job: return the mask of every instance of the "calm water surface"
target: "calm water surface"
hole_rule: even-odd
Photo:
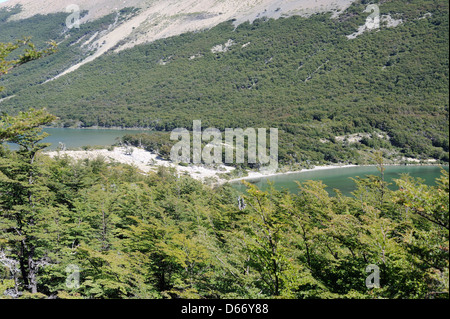
[[[274,187],[279,190],[285,189],[294,193],[298,193],[298,187],[296,181],[303,182],[309,180],[322,180],[327,187],[327,191],[332,195],[334,194],[333,189],[339,189],[343,194],[348,195],[355,189],[355,184],[350,178],[363,177],[367,175],[379,175],[377,167],[360,167],[340,168],[288,174],[256,179],[247,181],[252,183],[264,190],[269,189],[269,182],[274,183]],[[59,146],[59,142],[64,143],[68,149],[74,149],[89,145],[94,146],[109,146],[116,143],[120,138],[127,134],[134,134],[151,131],[142,130],[118,129],[81,129],[59,128],[47,128],[43,130],[51,135],[42,141],[53,144],[47,150],[54,150]],[[401,174],[407,174],[424,179],[425,183],[429,185],[435,185],[435,179],[440,176],[441,167],[437,166],[409,165],[407,166],[386,166],[385,176],[385,180],[391,183],[390,188],[396,189],[393,179],[399,178]],[[237,189],[244,192],[246,188],[241,182],[236,182],[231,184]],[[17,149],[14,144],[10,144],[10,149]],[[444,169],[448,170],[448,165]]]
[[[82,129],[60,128],[46,128],[42,130],[50,135],[41,142],[46,143],[53,143],[47,150],[54,150],[58,148],[60,142],[65,144],[67,148],[74,149],[89,145],[92,146],[109,146],[116,143],[120,138],[127,134],[135,134],[145,132],[150,132],[152,131],[123,129]],[[10,149],[18,149],[14,144],[10,144]]]
[[[333,189],[338,189],[345,195],[350,195],[355,189],[355,182],[350,179],[358,176],[362,178],[368,175],[378,175],[380,174],[376,167],[356,167],[329,169],[306,172],[302,172],[256,179],[247,181],[254,184],[264,191],[270,187],[268,182],[272,182],[275,189],[280,190],[285,189],[293,193],[298,193],[298,186],[295,181],[304,182],[308,180],[321,180],[327,186],[327,190],[331,196],[335,194]],[[410,176],[422,178],[427,185],[435,185],[435,179],[441,175],[441,170],[440,166],[411,165],[406,166],[386,166],[385,175],[385,180],[393,184],[389,186],[393,190],[398,189],[392,179],[398,179],[402,174],[409,174]],[[232,185],[237,189],[244,192],[246,188],[241,182],[233,182]],[[445,166],[444,169],[448,171],[448,166]]]

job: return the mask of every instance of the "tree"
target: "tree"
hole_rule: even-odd
[[[54,41],[49,42],[49,48],[42,50],[37,50],[34,44],[32,43],[30,38],[25,38],[21,40],[18,40],[14,43],[0,43],[0,77],[6,74],[15,68],[20,66],[31,61],[39,59],[55,52],[56,52],[57,46]],[[9,60],[7,59],[10,54],[16,50],[25,46],[27,46],[24,53],[20,55],[17,59]],[[0,86],[0,92],[4,89]]]
[[[0,158],[0,233],[2,256],[0,260],[2,263],[15,261],[14,266],[9,267],[15,280],[15,290],[17,294],[22,287],[33,293],[37,293],[37,275],[39,268],[48,263],[48,256],[45,249],[51,242],[47,232],[43,232],[41,226],[48,226],[47,214],[48,200],[47,189],[42,182],[43,171],[36,162],[36,153],[49,145],[44,143],[39,143],[47,134],[40,134],[42,125],[48,125],[57,118],[44,110],[36,110],[32,109],[27,112],[20,112],[16,117],[4,114],[0,120],[0,142],[11,142],[20,146],[20,150]],[[50,48],[39,51],[29,39],[23,39],[14,43],[0,43],[0,77],[16,67],[55,52],[57,46],[53,41]],[[24,53],[14,60],[7,59],[12,52],[23,46],[27,46]],[[16,269],[20,270],[20,281],[17,273]],[[6,153],[2,150],[3,156]]]
[[[48,195],[44,177],[45,173],[36,161],[36,153],[49,145],[44,143],[39,143],[47,134],[39,134],[40,126],[51,123],[55,118],[44,110],[31,110],[27,112],[21,112],[15,117],[5,115],[0,122],[0,140],[12,142],[21,146],[20,150],[14,153],[9,157],[1,157],[0,162],[0,186],[2,190],[0,194],[0,202],[1,210],[0,215],[1,221],[0,236],[5,240],[10,250],[8,254],[19,261],[22,282],[26,289],[33,293],[37,293],[37,273],[39,268],[48,262],[47,255],[44,248],[49,244],[46,232],[41,228],[47,225],[46,215],[50,199]]]
[[[394,199],[398,205],[402,215],[402,219],[407,221],[409,226],[404,236],[404,246],[408,254],[407,259],[416,270],[416,276],[411,276],[408,282],[418,282],[417,277],[422,277],[422,282],[415,284],[422,287],[422,297],[431,298],[448,298],[449,288],[448,276],[449,268],[449,172],[442,170],[442,176],[436,180],[437,186],[428,186],[419,181],[406,175],[395,181],[400,188]]]

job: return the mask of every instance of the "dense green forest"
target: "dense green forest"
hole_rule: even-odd
[[[356,2],[337,18],[330,18],[330,14],[274,19],[262,19],[235,27],[230,21],[206,31],[185,34],[105,55],[69,74],[50,82],[39,85],[89,54],[78,40],[108,27],[116,17],[111,15],[84,25],[80,29],[64,30],[64,15],[37,16],[20,22],[0,22],[0,41],[7,41],[18,34],[19,26],[39,43],[53,38],[60,44],[58,54],[31,63],[4,77],[2,84],[9,88],[2,93],[4,97],[12,97],[0,103],[1,110],[11,113],[37,106],[46,108],[61,119],[60,125],[149,127],[156,130],[169,131],[178,127],[192,128],[192,120],[201,120],[204,127],[228,128],[275,127],[280,130],[280,162],[287,165],[309,161],[316,164],[334,162],[362,164],[366,148],[383,150],[386,156],[404,156],[436,159],[449,162],[448,113],[448,1],[395,0],[379,2],[380,15],[403,20],[397,27],[389,27],[382,22],[379,30],[364,33],[354,39],[346,38],[364,24],[369,13],[364,13],[367,1]],[[362,143],[348,143],[337,141],[336,136],[365,132],[372,135]],[[227,52],[212,53],[211,47],[233,41]],[[124,10],[123,19],[132,14],[132,10]],[[387,138],[377,138],[377,133]]]
[[[212,189],[187,176],[177,177],[175,173],[162,168],[156,173],[142,174],[130,166],[106,164],[102,159],[75,162],[67,157],[52,159],[38,152],[40,139],[38,126],[55,119],[44,111],[29,111],[18,116],[2,118],[1,139],[18,142],[23,146],[21,151],[12,152],[2,148],[0,160],[0,268],[0,289],[2,297],[43,298],[50,296],[65,298],[383,298],[448,298],[449,183],[448,174],[444,169],[436,186],[428,186],[406,175],[397,180],[398,190],[390,190],[383,180],[383,167],[380,163],[380,174],[356,180],[357,189],[351,197],[339,195],[330,198],[321,182],[309,182],[299,185],[299,195],[277,191],[263,192],[249,184],[246,195],[239,194],[228,185]],[[377,265],[380,270],[380,287],[368,289],[365,280],[369,274],[364,271],[368,265]],[[78,281],[72,282],[67,279],[76,268],[79,273]]]
[[[192,117],[201,116],[205,124],[219,127],[279,125],[289,137],[285,152],[325,160],[327,154],[349,156],[358,150],[335,143],[314,144],[315,138],[378,128],[392,137],[389,143],[408,154],[427,154],[431,151],[448,152],[447,119],[448,54],[442,49],[449,41],[442,30],[448,28],[448,4],[442,1],[384,2],[381,7],[384,13],[402,11],[403,26],[361,36],[349,42],[336,34],[351,34],[363,19],[351,15],[362,10],[357,3],[336,21],[326,15],[254,22],[234,29],[228,23],[207,31],[164,40],[106,57],[71,74],[41,87],[32,85],[37,79],[15,79],[13,74],[34,74],[41,67],[45,78],[52,69],[39,63],[64,63],[65,44],[60,42],[56,53],[54,42],[31,42],[27,39],[0,44],[0,77],[5,90],[16,90],[17,97],[2,102],[2,111],[22,107],[0,116],[0,298],[129,299],[166,299],[173,298],[210,299],[247,298],[251,299],[374,298],[449,298],[449,173],[444,170],[434,186],[427,186],[421,180],[405,175],[395,181],[398,188],[391,190],[384,179],[383,150],[376,153],[379,174],[355,179],[356,190],[349,196],[328,194],[322,182],[300,182],[298,194],[274,190],[262,191],[249,183],[244,195],[227,184],[212,187],[163,167],[146,174],[131,166],[106,162],[103,158],[76,161],[66,156],[51,158],[41,151],[45,148],[43,128],[58,121],[87,120],[104,116],[104,125],[112,125],[120,120],[131,125],[154,125],[156,130],[188,125]],[[251,42],[246,52],[238,44],[222,55],[206,52],[219,38],[223,43],[233,36],[235,42]],[[164,131],[143,142],[150,148],[164,146]],[[375,266],[379,271],[379,286],[369,286],[367,280]],[[163,52],[173,60],[164,66],[155,64],[157,55]],[[366,139],[361,146],[376,148],[376,142],[387,148],[385,140]],[[144,113],[159,121],[141,123]],[[188,58],[203,47],[201,60]],[[296,81],[286,65],[298,67]],[[4,141],[20,145],[19,150],[10,150]],[[8,23],[4,11],[0,16],[0,28]],[[138,107],[132,99],[151,98]],[[148,61],[148,73],[141,72],[143,59]],[[414,19],[432,11],[432,18]],[[246,69],[251,60],[260,68]],[[63,99],[56,93],[59,89],[68,95]],[[393,70],[382,75],[383,65]],[[121,59],[130,59],[126,67],[120,63]],[[117,95],[111,95],[108,86],[114,87]],[[127,141],[135,143],[136,137],[128,136]],[[378,79],[370,83],[368,73]],[[140,83],[140,91],[129,88]],[[295,36],[289,30],[297,24]],[[303,77],[313,77],[301,85]],[[130,92],[118,85],[119,79]]]
[[[405,175],[396,180],[398,190],[391,190],[384,180],[384,166],[381,153],[377,156],[379,175],[355,179],[357,188],[350,197],[339,194],[332,197],[326,192],[324,183],[310,181],[299,185],[299,194],[273,190],[265,192],[248,183],[246,194],[241,194],[227,184],[211,188],[188,176],[177,176],[176,172],[161,167],[156,173],[144,174],[132,166],[107,163],[102,159],[75,161],[64,155],[51,160],[42,150],[48,145],[41,142],[47,133],[41,133],[42,126],[51,124],[57,118],[44,110],[31,109],[14,116],[3,114],[0,120],[0,141],[18,144],[21,148],[14,152],[2,144],[0,150],[0,298],[153,298],[234,298],[448,298],[449,272],[449,175],[445,169],[434,187]],[[49,51],[28,50],[11,66],[3,57],[29,43],[20,42],[16,45],[0,45],[0,74],[20,63],[40,58]],[[371,287],[366,267],[377,267],[379,271],[379,286]]]

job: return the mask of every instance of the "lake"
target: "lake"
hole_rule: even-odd
[[[280,190],[285,189],[293,193],[298,193],[298,186],[295,181],[303,182],[309,180],[322,180],[325,185],[327,185],[327,191],[332,195],[336,194],[332,189],[338,189],[345,195],[349,196],[355,189],[355,182],[349,178],[364,177],[367,175],[379,175],[380,173],[375,166],[362,166],[356,167],[339,168],[295,173],[248,180],[247,181],[257,186],[263,190],[269,189],[269,182],[273,182],[275,189]],[[435,179],[440,176],[441,169],[439,166],[423,165],[403,165],[399,166],[386,166],[385,175],[385,180],[393,184],[389,186],[393,190],[398,189],[392,180],[399,178],[401,174],[409,174],[410,176],[423,178],[426,185],[435,185]],[[246,188],[241,182],[232,182],[233,187],[240,191],[244,192]],[[448,166],[445,166],[444,169],[448,170]]]
[[[44,143],[53,143],[47,150],[55,150],[59,147],[59,142],[64,143],[68,149],[74,149],[89,145],[92,146],[98,145],[103,146],[109,146],[116,143],[120,138],[127,134],[135,134],[145,132],[151,132],[148,130],[114,129],[82,129],[60,128],[44,128],[43,131],[51,135],[41,141]],[[10,144],[10,148],[14,150],[18,148],[15,144]]]
[[[317,180],[321,180],[328,186],[327,189],[332,196],[334,194],[333,189],[339,189],[343,194],[348,195],[355,189],[355,183],[349,178],[358,176],[363,177],[366,175],[375,175],[380,174],[375,166],[362,166],[360,167],[353,167],[322,170],[302,172],[257,179],[247,180],[264,190],[269,189],[268,181],[273,182],[275,188],[279,190],[284,189],[295,193],[299,190],[295,181]],[[144,130],[120,129],[82,129],[60,128],[46,128],[42,131],[46,131],[50,135],[41,142],[53,143],[47,150],[54,150],[58,148],[60,142],[65,144],[67,148],[74,149],[89,145],[92,146],[109,146],[116,143],[120,138],[127,134],[134,134],[152,131]],[[386,181],[390,182],[394,179],[399,178],[401,174],[407,173],[414,177],[419,177],[425,180],[425,184],[434,185],[436,178],[440,176],[440,168],[437,166],[415,165],[401,166],[386,166],[385,177]],[[241,191],[245,191],[245,186],[238,182],[233,182],[232,186]],[[10,149],[17,149],[14,144],[10,144]],[[396,189],[395,184],[390,186],[392,189]],[[444,169],[449,170],[447,165]]]

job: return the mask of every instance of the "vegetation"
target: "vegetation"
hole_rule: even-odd
[[[240,194],[228,185],[210,188],[187,176],[180,176],[162,167],[155,173],[144,174],[131,166],[107,163],[101,159],[75,161],[63,155],[52,159],[43,153],[41,126],[52,124],[57,118],[45,109],[30,109],[11,115],[3,113],[0,119],[0,142],[12,142],[21,147],[13,152],[0,143],[0,298],[201,298],[449,298],[449,174],[444,169],[435,186],[427,186],[422,181],[405,175],[396,180],[397,190],[390,189],[384,179],[384,164],[380,151],[376,157],[380,174],[354,180],[357,187],[351,196],[329,196],[323,183],[310,181],[299,185],[299,194],[273,190],[265,192],[248,183],[246,194]],[[250,37],[268,26],[288,24],[315,25],[302,40],[310,45],[309,51],[296,50],[299,60],[312,53],[331,58],[319,78],[340,77],[333,69],[344,65],[338,63],[340,49],[348,53],[347,60],[355,78],[340,78],[342,93],[326,98],[332,102],[326,112],[311,109],[339,85],[332,80],[326,91],[311,80],[301,88],[307,102],[296,108],[279,110],[272,105],[273,120],[293,136],[312,139],[329,133],[352,132],[363,127],[354,121],[384,121],[383,131],[388,131],[397,147],[420,147],[422,142],[431,150],[445,149],[440,145],[430,146],[428,131],[445,141],[442,129],[444,85],[433,78],[449,78],[440,65],[448,60],[436,38],[448,21],[440,11],[447,8],[442,4],[434,6],[425,1],[411,1],[404,11],[405,19],[412,19],[420,11],[434,8],[432,21],[415,20],[402,29],[386,30],[398,42],[390,43],[382,32],[363,36],[349,45],[332,36],[317,42],[316,33],[323,37],[327,35],[321,28],[339,27],[333,33],[353,30],[351,14],[358,6],[350,8],[347,27],[320,15],[308,19],[296,18],[245,25],[233,31],[226,23],[215,30],[165,41],[202,40],[208,46],[222,33],[226,39],[231,34]],[[253,90],[219,85],[214,88],[223,94],[223,105],[233,111],[234,94],[224,94],[228,90],[238,90],[243,101],[263,102],[257,117],[251,115],[251,107],[239,117],[209,117],[208,124],[254,126],[270,123],[263,117],[275,100],[300,99],[294,85],[285,87],[283,68],[276,67],[277,63],[297,64],[298,60],[279,60],[282,53],[270,45],[272,41],[287,41],[289,32],[277,34],[269,27],[256,50],[278,55],[272,64],[267,61],[254,71],[263,95],[253,95]],[[353,98],[373,97],[374,91],[366,91],[358,62],[363,62],[349,52],[361,52],[372,58],[387,48],[399,47],[398,70],[394,66],[393,74],[407,74],[398,82],[415,83],[419,71],[402,60],[418,54],[415,39],[425,30],[430,33],[419,41],[428,54],[420,57],[435,73],[425,73],[422,79],[428,83],[422,87],[392,85],[390,96],[380,83],[379,104],[361,103],[358,113],[339,104],[351,92]],[[40,51],[27,39],[16,44],[0,44],[0,76],[16,72],[15,66],[25,64],[22,68],[47,60],[55,47]],[[154,125],[177,126],[208,110],[208,104],[221,94],[197,95],[204,102],[196,104],[192,96],[186,95],[186,102],[194,113],[164,113],[166,105],[154,113],[167,117]],[[355,151],[330,142],[314,149],[300,141],[290,154],[341,156]],[[227,64],[198,62],[198,72],[190,75],[197,85]],[[231,78],[235,81],[244,73],[233,73],[231,68],[245,68],[249,58],[260,62],[259,54],[250,54],[240,63],[228,65],[228,80],[217,77],[217,83],[225,84]],[[380,272],[380,287],[367,286],[367,267],[376,265]],[[179,68],[179,79],[156,78],[151,81],[165,81],[174,88],[188,83]],[[228,55],[204,55],[204,60],[224,61],[236,54],[247,55],[236,48]],[[164,132],[144,141],[153,150],[164,144]],[[376,148],[386,147],[386,140],[373,139],[360,144]],[[175,103],[188,91],[175,91],[165,98]],[[28,106],[24,97],[37,88],[21,89],[17,100]],[[131,58],[134,50],[100,60]],[[420,94],[424,98],[408,106],[409,95]],[[123,77],[137,75],[132,58],[129,71]],[[400,52],[405,40],[414,42],[410,49]],[[392,102],[391,113],[376,108]],[[43,97],[35,95],[37,105],[44,106]],[[387,2],[384,7],[396,9],[396,2]],[[272,96],[263,87],[280,90]],[[387,40],[381,48],[373,38]],[[420,25],[430,23],[436,26],[435,31]],[[170,64],[185,63],[182,55]],[[85,95],[90,96],[90,87],[81,87]],[[420,121],[422,130],[419,135],[414,130]],[[157,93],[168,94],[163,84]],[[210,115],[221,113],[216,109],[210,108]],[[4,12],[0,16],[0,23],[6,23]],[[294,48],[284,42],[286,52]],[[283,115],[289,114],[289,121],[283,122]],[[16,51],[25,44],[25,53]],[[48,84],[49,93],[57,84]],[[396,122],[386,114],[396,114]],[[364,49],[368,42],[374,51]],[[305,113],[314,118],[305,121]],[[319,153],[331,146],[329,153]],[[426,46],[436,40],[434,48]],[[436,123],[431,129],[425,123]],[[405,124],[414,117],[418,121]],[[402,127],[403,136],[396,129]],[[135,137],[126,137],[132,143]]]
[[[0,173],[0,270],[2,297],[41,298],[55,296],[62,298],[387,298],[448,298],[448,239],[449,184],[448,173],[444,169],[435,186],[428,186],[408,176],[396,180],[399,190],[390,190],[380,175],[356,180],[357,189],[351,197],[338,195],[331,198],[320,181],[299,184],[299,195],[272,190],[265,193],[249,183],[246,195],[239,194],[228,185],[212,189],[187,176],[179,177],[161,167],[158,172],[145,175],[128,166],[107,164],[100,159],[76,162],[66,157],[51,159],[34,151],[41,148],[35,126],[51,121],[52,117],[40,110],[2,119],[2,139],[22,143],[22,151],[1,150]],[[380,268],[380,288],[367,288],[365,281],[368,275],[364,270],[372,263]],[[77,285],[68,280],[75,270],[80,271]]]
[[[42,83],[64,69],[67,65],[88,55],[80,45],[96,31],[112,23],[114,15],[63,33],[68,39],[61,38],[62,27],[48,28],[49,32],[40,32],[45,25],[60,26],[63,16],[51,15],[20,22],[34,27],[45,39],[59,37],[60,52],[48,58],[33,62],[18,72],[29,72],[33,80],[20,80],[20,73],[10,73],[4,80],[10,88],[4,95],[12,97],[1,103],[1,109],[10,113],[40,105],[61,118],[62,125],[147,127],[167,132],[178,127],[192,128],[193,120],[202,120],[203,126],[220,128],[277,127],[280,131],[280,161],[285,165],[338,162],[359,164],[363,162],[364,152],[373,147],[382,149],[385,153],[411,157],[432,158],[448,163],[448,1],[409,0],[380,1],[380,14],[403,20],[397,27],[387,27],[383,22],[378,32],[366,32],[354,39],[346,38],[366,22],[365,2],[356,2],[336,19],[331,19],[329,14],[317,14],[308,18],[293,17],[276,20],[259,20],[234,27],[230,21],[208,30],[160,40],[114,54],[107,54],[65,76],[39,86],[30,84]],[[347,144],[337,141],[335,137],[354,133],[381,134],[390,139]],[[210,49],[231,39],[234,44],[225,52],[213,53]],[[3,22],[1,36],[13,33],[15,22]]]

